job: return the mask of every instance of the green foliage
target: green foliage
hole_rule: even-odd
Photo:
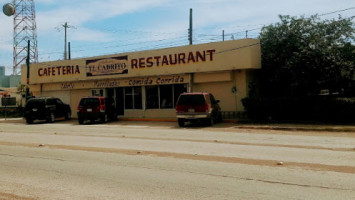
[[[354,44],[355,38],[355,27],[353,21],[354,18],[341,18],[330,20],[321,20],[317,15],[309,18],[301,17],[280,16],[280,22],[263,28],[260,36],[262,55],[262,68],[260,72],[259,88],[259,96],[251,94],[242,101],[245,108],[250,119],[269,122],[274,121],[278,122],[287,121],[347,123],[355,123],[355,98],[339,98],[342,97],[355,97],[355,48]],[[319,95],[323,91],[327,91],[328,95],[323,96]],[[249,90],[253,93],[256,90]]]
[[[255,98],[247,98],[243,99],[243,104],[246,108],[249,119],[256,121],[267,122],[282,122],[293,121],[329,123],[355,123],[355,116],[354,112],[355,108],[355,98],[337,98],[326,96],[310,96],[308,97],[287,97]]]
[[[5,116],[8,118],[16,118],[23,117],[23,107],[12,107],[6,108],[2,107],[1,109],[0,107],[0,118],[5,118]]]
[[[355,69],[355,47],[351,44],[355,38],[355,32],[353,18],[341,18],[330,20],[320,20],[318,16],[313,16],[309,18],[301,17],[279,16],[281,22],[264,27],[260,35],[262,54],[261,88],[260,89],[262,96],[305,96],[319,94],[320,90],[327,89],[333,93],[335,92],[340,93],[351,90],[351,84]]]

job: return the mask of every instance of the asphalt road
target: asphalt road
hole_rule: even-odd
[[[26,125],[22,119],[11,121],[0,121],[0,199],[120,199],[124,200],[137,199],[152,199],[156,200],[183,199],[234,199],[355,199],[355,132],[326,132],[242,129],[234,124],[218,124],[212,127],[189,126],[184,128],[179,128],[176,123],[119,121],[102,124],[78,125],[77,121],[61,121],[53,124],[41,123]]]

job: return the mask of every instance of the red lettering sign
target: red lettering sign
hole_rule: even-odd
[[[216,51],[217,50],[212,50],[198,51],[194,52],[184,53],[179,53],[160,56],[149,57],[145,58],[143,57],[135,59],[131,59],[131,68],[133,69],[137,69],[150,68],[154,66],[157,67],[162,67],[174,65],[190,64],[195,63],[210,61],[213,61],[213,56]]]
[[[47,76],[47,77],[49,76],[54,77],[52,76],[69,75],[73,75],[80,74],[80,68],[77,64],[76,66],[63,66],[49,67],[39,68],[38,71],[38,76],[40,77]]]

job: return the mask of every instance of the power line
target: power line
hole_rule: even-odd
[[[169,41],[182,38],[186,38],[185,36],[181,36],[183,37],[170,38],[155,40],[146,41],[142,42],[137,42],[125,44],[117,44],[108,46],[104,46],[101,48],[105,49],[119,47],[125,47],[134,45],[143,44],[151,43],[160,42],[164,41],[169,40]],[[77,47],[72,48],[75,49],[77,49],[77,52],[83,51],[98,50],[96,49],[92,49],[92,48],[88,50],[84,48],[82,48],[81,49],[82,45],[79,50]],[[100,45],[102,44],[96,44],[92,46]],[[45,55],[52,54],[50,53],[46,53],[48,54],[43,54]],[[55,52],[53,53],[57,53],[59,52]],[[129,41],[131,41],[130,39]]]
[[[184,36],[185,37],[169,38],[165,39],[157,40],[142,42],[131,43],[122,45],[114,45],[102,47],[100,51],[105,51],[106,49],[110,49],[117,47],[121,47],[119,48],[125,47],[129,47],[128,49],[124,49],[118,52],[121,53],[126,52],[130,52],[138,50],[142,50],[155,49],[161,47],[171,47],[175,45],[181,44],[185,41],[186,44],[186,37]],[[76,50],[76,52],[80,52],[99,51],[96,49],[90,48],[92,49],[84,49]],[[60,52],[54,52],[50,53],[42,54],[41,58],[44,58],[48,56],[46,55],[60,54]],[[139,45],[144,44],[146,44],[147,46],[131,48],[129,46]],[[111,54],[118,53],[117,51],[109,51],[111,52],[106,52],[106,54]],[[154,46],[148,44],[152,43],[158,43]],[[170,42],[160,43],[163,42],[169,40],[168,41]],[[94,56],[98,56],[100,55],[96,55]]]
[[[331,12],[318,15],[319,16],[323,16],[337,13],[346,11],[355,9],[355,7],[352,7],[344,9]]]
[[[117,41],[118,44],[113,45],[112,46],[112,42],[109,42],[101,44],[84,45],[78,46],[71,48],[76,50],[76,52],[86,52],[95,50],[96,52],[98,49],[90,48],[88,47],[99,46],[104,50],[111,48],[119,48],[132,46],[136,46],[144,44],[154,43],[169,40],[169,44],[158,44],[153,47],[161,47],[168,46],[174,44],[181,44],[170,40],[182,38],[186,38],[188,36],[180,36],[182,37],[172,38],[161,39],[159,40],[147,41],[128,43],[127,45],[127,41],[137,41],[135,38],[133,39]],[[242,31],[230,33],[226,33],[225,36],[229,36],[233,38],[242,38],[242,34],[245,34],[248,30],[248,36],[256,36],[259,34],[250,34],[251,30],[252,31],[260,30],[263,26],[269,25],[270,24],[257,24],[253,25],[243,25],[245,26],[239,25],[233,27],[252,27],[259,26],[258,28],[254,28]],[[124,32],[128,34],[131,33],[146,34],[150,34],[153,36],[160,36],[160,34],[164,34],[168,35],[169,34],[173,35],[177,33],[167,33],[147,31],[135,30],[130,30],[110,28],[106,27],[104,30],[115,33],[120,32]],[[207,39],[201,38],[198,39],[194,38],[194,40],[203,42],[204,41],[208,42],[209,41],[218,41],[222,34],[194,34],[200,37],[207,37]],[[319,16],[323,16],[337,13],[355,9],[355,7],[350,7],[348,8],[318,15]],[[57,54],[60,52],[50,52],[41,55],[51,55]],[[146,47],[134,47],[133,49],[146,49]],[[205,28],[199,28],[194,31],[202,29],[207,29]],[[129,47],[127,51],[133,51]],[[102,45],[104,44],[111,44],[111,45]],[[216,39],[212,37],[218,38]],[[40,57],[46,57],[42,56]],[[153,45],[148,45],[151,46]]]

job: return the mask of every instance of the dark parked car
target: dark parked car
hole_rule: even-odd
[[[62,102],[59,98],[49,97],[41,97],[37,98],[33,98],[27,101],[24,111],[24,116],[28,124],[32,124],[34,120],[47,120],[47,122],[53,122],[58,118],[64,117],[67,120],[71,118],[71,109],[69,105]]]
[[[109,119],[112,120],[116,120],[117,118],[116,110],[114,104],[113,100],[108,98],[102,97],[94,96],[92,97],[83,97],[80,101],[79,105],[78,106],[78,120],[79,124],[83,124],[85,120],[89,120],[93,122],[98,119],[103,123],[108,121]]]
[[[192,122],[199,121],[204,121],[208,125],[212,125],[217,122],[222,120],[221,109],[218,104],[220,100],[215,100],[214,96],[209,93],[204,93],[200,92],[200,93],[194,92],[196,93],[184,93],[179,96],[176,106],[176,114],[178,121],[179,126],[184,126],[185,122],[188,121]]]

